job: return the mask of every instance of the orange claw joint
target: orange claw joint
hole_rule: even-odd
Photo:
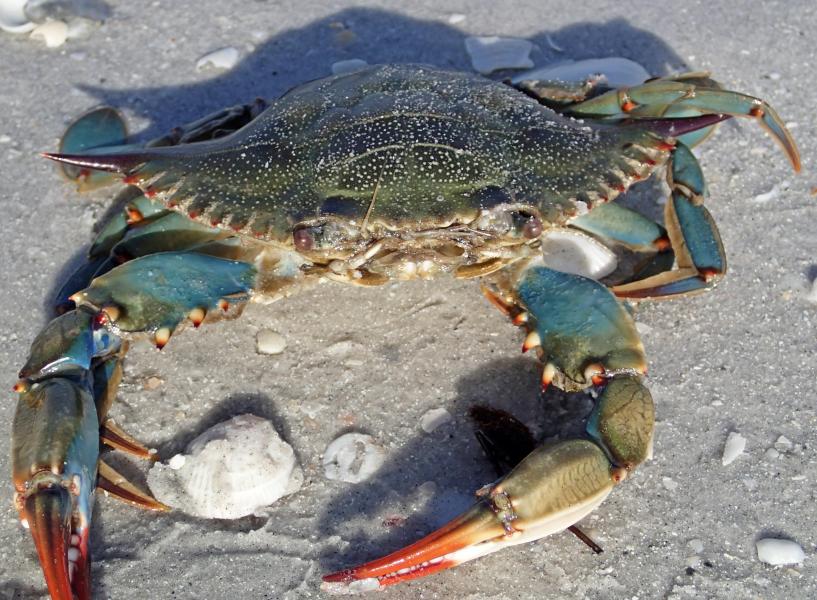
[[[97,463],[99,455],[99,425],[94,399],[87,382],[61,377],[54,377],[34,384],[20,396],[13,424],[12,465],[15,494],[14,499],[22,524],[30,530],[39,556],[49,593],[54,600],[90,599],[90,565],[88,553],[90,522],[97,476]]]

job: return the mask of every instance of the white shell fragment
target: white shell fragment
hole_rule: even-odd
[[[287,343],[285,338],[279,333],[275,331],[267,329],[259,330],[256,336],[256,349],[259,354],[272,355],[280,354],[285,350]]]
[[[224,70],[228,70],[235,66],[239,60],[240,54],[239,50],[233,47],[224,47],[208,53],[199,58],[196,63],[196,70],[201,72],[209,69]]]
[[[444,408],[435,408],[429,410],[423,414],[420,421],[421,427],[427,434],[432,432],[441,426],[452,421],[453,419],[452,415]]]
[[[156,463],[148,473],[148,485],[157,499],[188,514],[209,518],[236,519],[250,514],[301,488],[303,475],[296,461],[292,447],[282,440],[268,420],[246,413],[216,425],[206,431],[191,442],[180,459],[178,454],[167,464]]]
[[[800,545],[790,540],[771,538],[766,538],[757,541],[756,545],[758,558],[762,562],[772,565],[788,565],[800,563],[805,559],[805,553]]]
[[[382,464],[385,460],[387,452],[383,447],[376,443],[372,436],[359,433],[347,433],[333,440],[327,447],[324,453],[323,462],[325,476],[329,479],[353,483],[362,482],[372,475]]]
[[[35,27],[31,32],[30,37],[35,40],[43,41],[47,47],[52,48],[58,47],[64,44],[68,37],[68,28],[67,24],[61,21],[48,21]]]
[[[527,40],[514,38],[504,38],[492,36],[490,37],[466,37],[465,42],[466,50],[470,56],[473,68],[479,73],[488,74],[501,69],[522,69],[534,67],[529,55],[534,45]]]
[[[321,591],[331,595],[355,595],[375,591],[381,589],[380,583],[377,578],[368,578],[349,582],[323,582],[320,587]]]
[[[32,30],[36,25],[29,20],[24,11],[24,6],[28,0],[0,0],[0,28],[11,33],[25,33]]]
[[[730,464],[744,451],[746,444],[746,439],[737,432],[730,432],[724,446],[722,458],[722,465],[726,466]]]
[[[334,75],[352,73],[360,70],[369,65],[365,60],[354,58],[352,59],[344,60],[336,62],[331,65],[331,71]]]
[[[541,243],[544,265],[554,270],[578,275],[594,279],[599,279],[613,272],[617,266],[617,258],[611,250],[590,236],[571,230],[555,228],[546,231],[541,239]]]
[[[609,87],[620,87],[638,85],[649,79],[650,75],[643,66],[631,60],[619,57],[590,59],[573,62],[566,62],[555,65],[542,67],[516,75],[511,79],[514,84],[527,80],[554,80],[568,82],[582,82],[595,75],[603,75]]]

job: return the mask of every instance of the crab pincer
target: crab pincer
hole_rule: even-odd
[[[595,281],[529,264],[506,277],[496,278],[497,294],[515,316],[525,315],[524,319],[514,318],[528,328],[528,339],[534,338],[538,354],[545,360],[545,385],[556,379],[560,387],[570,389],[594,388],[600,393],[587,425],[588,439],[572,439],[536,448],[506,476],[478,491],[476,504],[443,527],[415,543],[382,558],[325,576],[323,590],[335,592],[376,589],[440,571],[511,546],[535,540],[571,527],[600,505],[612,489],[651,454],[654,413],[652,398],[640,378],[645,369],[643,351],[630,315],[609,291]],[[565,311],[565,304],[570,302],[577,311]],[[564,315],[546,320],[545,315]]]

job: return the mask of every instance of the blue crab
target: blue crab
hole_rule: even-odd
[[[691,148],[729,116],[754,117],[780,143],[796,171],[800,169],[797,147],[776,112],[762,100],[724,89],[702,72],[659,78],[626,88],[610,89],[601,76],[578,82],[524,80],[513,86],[472,75],[413,65],[373,67],[304,84],[270,104],[262,101],[221,111],[144,145],[128,144],[123,119],[111,108],[96,109],[78,119],[65,133],[59,153],[49,154],[83,190],[121,180],[126,186],[115,200],[120,209],[99,232],[85,263],[60,291],[58,316],[37,337],[15,387],[19,400],[13,427],[13,476],[20,519],[31,530],[51,597],[62,600],[90,598],[89,525],[95,488],[152,511],[168,509],[108,466],[101,455],[104,445],[150,459],[149,451],[108,419],[129,342],[145,337],[160,349],[184,326],[237,315],[246,302],[284,298],[323,279],[365,286],[418,278],[480,278],[487,298],[526,332],[523,350],[535,350],[542,363],[542,385],[592,392],[596,400],[584,437],[535,448],[506,475],[478,491],[476,505],[434,533],[386,557],[324,577],[325,590],[373,589],[427,575],[495,551],[569,528],[599,505],[651,452],[655,408],[644,380],[647,361],[626,302],[685,295],[710,289],[727,269],[716,225],[704,205],[707,187]],[[635,182],[645,179],[665,167],[670,192],[662,226],[613,202]],[[583,268],[564,267],[553,248],[566,241],[582,256]]]

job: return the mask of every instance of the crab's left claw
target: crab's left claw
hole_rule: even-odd
[[[13,424],[13,474],[16,491],[15,500],[23,525],[29,528],[36,546],[50,595],[55,600],[90,599],[90,571],[88,555],[88,539],[99,452],[99,425],[93,396],[83,382],[63,377],[55,377],[34,384],[21,394]]]

